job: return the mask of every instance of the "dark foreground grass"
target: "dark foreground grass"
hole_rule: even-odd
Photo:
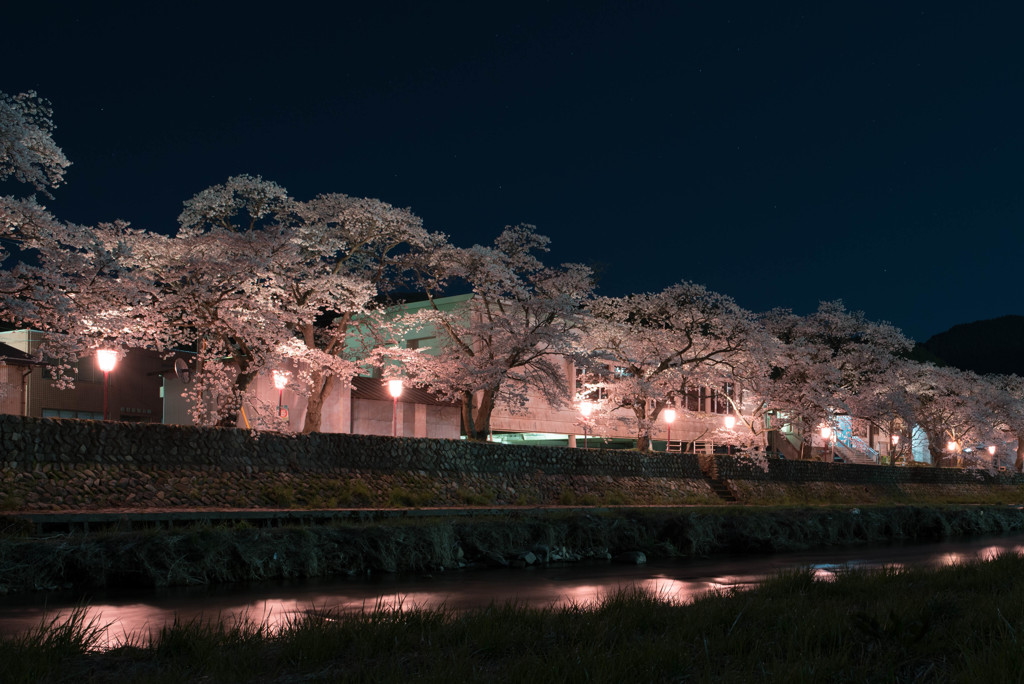
[[[951,566],[940,570],[894,569],[844,572],[834,581],[818,580],[810,569],[785,573],[752,590],[709,594],[686,606],[630,588],[594,606],[536,609],[513,605],[497,605],[469,612],[380,610],[349,616],[312,611],[277,630],[256,619],[232,624],[202,621],[180,622],[152,634],[148,643],[137,635],[124,638],[125,644],[103,652],[93,651],[98,627],[73,617],[68,624],[45,624],[28,636],[0,641],[3,681],[179,682],[183,681],[510,682],[1010,682],[1024,677],[1024,558],[1008,554],[988,562]]]

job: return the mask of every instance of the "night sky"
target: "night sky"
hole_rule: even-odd
[[[889,320],[919,341],[961,322],[1024,313],[1018,300],[1024,214],[1024,5],[1017,3],[906,2],[846,3],[593,2],[569,3],[341,3],[329,10],[297,2],[210,7],[188,3],[27,3],[3,9],[0,90],[10,93],[33,89],[54,103],[57,141],[74,164],[49,207],[62,219],[82,223],[123,218],[140,228],[172,233],[184,199],[233,175],[250,172],[278,182],[301,200],[326,191],[374,197],[412,210],[459,245],[490,242],[505,224],[532,223],[553,240],[552,261],[582,261],[599,270],[602,295],[657,290],[683,279],[702,283],[759,312],[779,305],[807,313],[821,300],[839,298],[877,320]]]

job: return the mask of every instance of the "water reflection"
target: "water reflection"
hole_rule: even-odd
[[[302,582],[146,591],[110,591],[87,596],[12,596],[0,600],[0,633],[11,634],[38,626],[43,618],[63,618],[79,603],[87,603],[87,618],[105,626],[106,646],[124,642],[129,634],[144,641],[150,634],[175,620],[222,619],[228,622],[247,619],[278,627],[311,610],[345,611],[441,609],[462,610],[510,601],[532,606],[593,605],[624,587],[637,586],[672,601],[687,602],[706,592],[751,588],[765,577],[786,569],[812,568],[817,579],[830,580],[853,567],[943,566],[976,559],[989,560],[1005,552],[1024,554],[1024,535],[1001,538],[925,545],[843,549],[749,557],[726,557],[660,562],[642,566],[599,564],[561,567],[443,573],[432,576],[400,576],[338,580],[311,580]]]

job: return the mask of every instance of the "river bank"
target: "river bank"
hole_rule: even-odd
[[[276,627],[263,620],[182,620],[150,632],[147,640],[128,634],[114,648],[98,649],[104,626],[86,619],[84,610],[16,637],[0,638],[0,661],[5,663],[5,681],[289,682],[300,681],[456,681],[479,682],[764,681],[793,682],[844,681],[1017,681],[1024,663],[1017,636],[1024,631],[1024,558],[1007,553],[990,561],[956,564],[939,569],[846,570],[823,581],[812,569],[785,572],[751,589],[709,592],[686,604],[649,592],[631,588],[596,603],[532,609],[511,603],[467,611],[378,609],[349,615],[311,609]]]
[[[929,541],[956,537],[1024,531],[1024,509],[1017,506],[865,506],[800,508],[726,507],[583,509],[536,512],[526,508],[480,516],[426,516],[331,524],[261,528],[245,524],[213,525],[198,523],[182,528],[91,532],[32,537],[25,528],[10,527],[0,538],[0,594],[65,589],[80,591],[116,586],[165,587],[298,578],[364,575],[373,573],[438,572],[462,568],[500,566],[512,568],[593,559],[611,559],[626,563],[642,562],[646,558],[700,557],[720,553],[762,553],[901,540]]]

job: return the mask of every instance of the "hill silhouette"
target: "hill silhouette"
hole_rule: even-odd
[[[947,331],[935,335],[915,348],[914,358],[941,363],[982,374],[1013,374],[1024,376],[1024,316],[1008,315],[997,318],[956,325]]]

